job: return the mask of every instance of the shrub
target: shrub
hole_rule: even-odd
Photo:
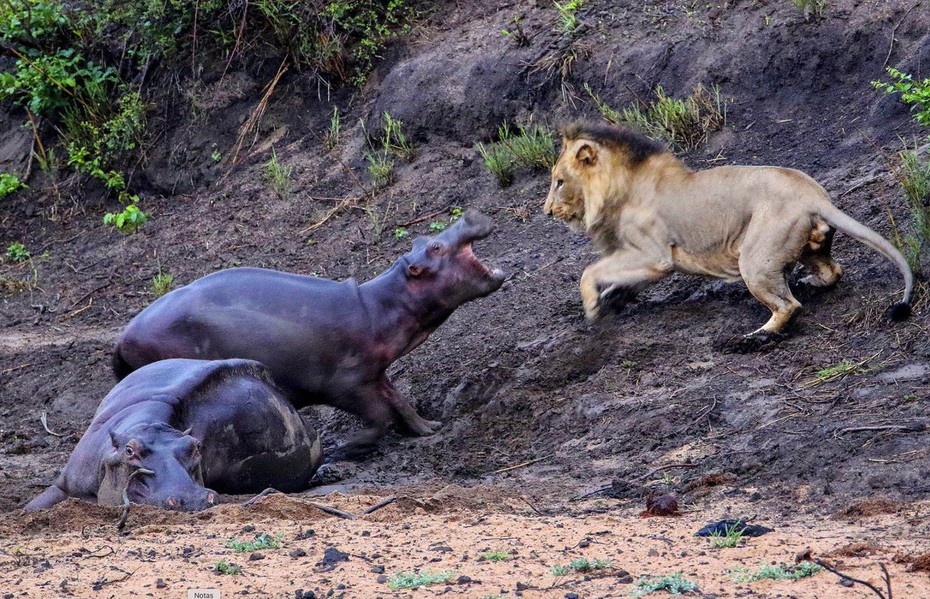
[[[454,576],[454,572],[448,571],[436,573],[425,571],[420,573],[408,572],[404,572],[393,575],[388,580],[388,585],[391,589],[396,590],[407,589],[412,590],[424,586],[443,583],[448,581]]]
[[[7,257],[14,263],[20,263],[30,259],[31,254],[21,242],[14,242],[8,246],[6,253]]]
[[[744,567],[734,569],[731,573],[733,580],[740,583],[753,582],[765,579],[778,580],[797,580],[803,578],[812,576],[824,570],[822,566],[809,561],[803,561],[794,565],[767,565],[761,566],[757,571],[752,571]]]
[[[21,182],[17,176],[6,173],[0,173],[0,199],[3,199],[18,190],[27,187],[24,183]]]
[[[879,81],[871,81],[872,86],[889,94],[900,94],[902,101],[909,105],[911,110],[914,114],[914,120],[921,125],[930,126],[930,78],[926,78],[920,81],[915,81],[912,75],[898,70],[889,66],[886,71],[894,81],[890,83]]]
[[[108,213],[103,216],[103,224],[111,225],[119,231],[123,233],[133,233],[147,221],[149,215],[141,211],[134,203],[125,207],[124,211],[117,213]]]
[[[637,588],[632,594],[638,597],[657,591],[664,590],[676,595],[690,592],[698,590],[698,585],[684,578],[682,572],[677,572],[673,574],[660,577],[643,577],[635,583]]]

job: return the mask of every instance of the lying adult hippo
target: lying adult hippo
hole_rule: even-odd
[[[291,492],[305,489],[321,460],[320,440],[273,384],[267,370],[258,362],[240,359],[214,361],[174,359],[154,363],[132,373],[114,387],[99,406],[92,421],[55,483],[24,507],[28,510],[45,509],[71,496],[111,505],[123,503],[123,491],[131,502],[157,505],[171,509],[200,510],[215,504],[217,491],[232,494],[259,492],[269,487]]]
[[[118,378],[143,365],[172,357],[211,359],[238,357],[258,360],[268,367],[275,381],[297,408],[312,404],[327,404],[360,416],[367,425],[336,452],[345,457],[358,456],[370,448],[393,420],[407,432],[422,435],[433,433],[442,424],[423,419],[387,378],[386,369],[396,360],[416,348],[463,303],[495,292],[506,278],[499,269],[490,270],[473,255],[472,243],[489,235],[494,228],[488,217],[470,210],[451,227],[435,237],[417,238],[411,251],[400,258],[383,274],[359,286],[352,278],[343,282],[256,268],[235,268],[211,274],[161,297],[133,319],[117,340],[114,356],[114,370]]]

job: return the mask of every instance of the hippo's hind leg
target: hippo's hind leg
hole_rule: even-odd
[[[341,459],[359,459],[371,452],[392,421],[401,425],[403,431],[418,435],[430,435],[441,427],[441,423],[422,418],[400,393],[386,375],[382,375],[375,383],[363,387],[355,392],[351,411],[361,416],[367,427],[355,434],[335,450],[333,461]]]
[[[407,400],[396,388],[385,374],[378,382],[378,395],[385,400],[395,413],[398,421],[406,430],[415,435],[426,436],[434,433],[442,426],[442,422],[427,420],[421,417]]]
[[[53,484],[26,505],[23,510],[32,511],[47,509],[68,498],[70,496],[57,485]]]

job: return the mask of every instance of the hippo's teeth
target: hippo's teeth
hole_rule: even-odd
[[[494,268],[491,272],[490,274],[494,277],[500,277],[504,276],[504,272],[499,268]]]

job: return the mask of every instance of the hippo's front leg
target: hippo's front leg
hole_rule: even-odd
[[[386,375],[382,375],[377,384],[379,397],[391,407],[396,415],[398,421],[406,430],[415,435],[426,436],[434,433],[442,426],[441,422],[427,420],[421,417],[407,400],[396,388]]]

